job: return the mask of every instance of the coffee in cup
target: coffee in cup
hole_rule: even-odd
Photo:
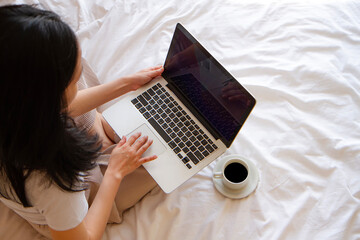
[[[220,172],[215,172],[214,174],[214,178],[221,178],[224,185],[227,187],[231,189],[237,190],[241,189],[247,185],[249,173],[249,168],[246,162],[241,159],[227,159],[229,160],[225,161]]]

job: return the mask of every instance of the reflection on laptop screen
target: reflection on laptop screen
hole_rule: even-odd
[[[164,78],[178,90],[184,96],[206,121],[228,145],[229,146],[234,139],[255,104],[255,99],[200,45],[180,24],[178,24],[173,37],[165,64]]]

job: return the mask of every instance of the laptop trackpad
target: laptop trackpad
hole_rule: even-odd
[[[126,136],[127,139],[132,135],[136,133],[141,132],[141,136],[148,136],[148,138],[153,140],[153,142],[151,146],[147,149],[143,155],[143,157],[155,155],[159,156],[161,154],[168,149],[162,144],[162,143],[155,135],[152,131],[146,124],[142,124],[137,128]]]

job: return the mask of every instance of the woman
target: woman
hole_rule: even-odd
[[[77,96],[77,86],[82,70],[80,49],[74,33],[56,14],[25,5],[0,7],[0,70],[2,74],[0,82],[0,173],[0,200],[34,226],[48,226],[53,239],[100,239],[105,229],[120,184],[127,176],[144,163],[154,160],[157,156],[141,157],[152,142],[138,133],[126,139],[124,136],[111,153],[107,167],[96,195],[89,209],[84,190],[88,187],[84,180],[90,170],[95,168],[100,146],[97,135],[89,135],[87,131],[79,129],[69,115],[75,116],[83,113],[110,99],[95,96],[100,92],[112,93],[111,89],[95,88],[95,91]],[[116,95],[135,89],[160,74],[163,69],[155,68],[141,72],[122,82],[122,86]],[[92,96],[92,106],[87,106],[86,96]]]

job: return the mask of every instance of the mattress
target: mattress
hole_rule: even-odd
[[[254,95],[257,101],[255,108],[232,145],[224,154],[170,194],[165,194],[158,186],[154,189],[124,215],[124,223],[108,225],[102,239],[175,239],[237,240],[245,239],[360,239],[360,3],[356,1],[275,1],[271,2],[224,0],[199,1],[153,0],[65,0],[33,0],[23,1],[4,0],[5,3],[37,3],[44,8],[57,12],[77,33],[83,56],[93,68],[101,83],[105,83],[147,67],[163,64],[176,23],[181,22],[229,72]],[[212,172],[218,161],[231,154],[239,154],[252,161],[258,170],[260,181],[254,192],[245,198],[235,200],[225,197],[215,189],[212,179]],[[0,204],[0,239],[42,239],[28,225]],[[102,106],[97,110],[102,111],[112,105],[113,101]]]

